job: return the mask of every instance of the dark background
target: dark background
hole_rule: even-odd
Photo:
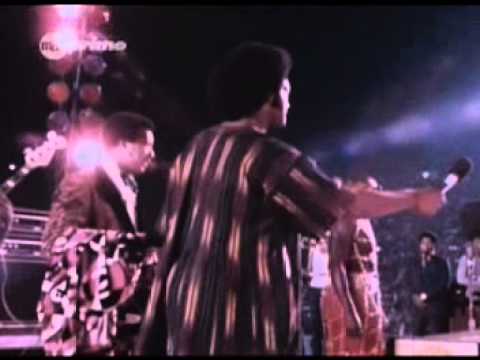
[[[111,23],[103,29],[110,38],[128,42],[127,56],[120,61],[112,54],[105,54],[109,67],[100,80],[103,87],[104,102],[100,110],[107,114],[117,110],[136,110],[145,113],[157,122],[159,155],[170,161],[191,135],[213,123],[215,119],[206,119],[205,88],[208,71],[221,55],[244,40],[264,41],[284,46],[293,54],[294,66],[291,76],[293,87],[288,129],[279,135],[320,159],[325,151],[330,154],[342,143],[346,134],[381,126],[408,109],[434,105],[446,94],[466,88],[475,78],[480,16],[480,8],[469,6],[292,6],[111,6]],[[59,78],[48,70],[47,63],[38,50],[43,21],[37,6],[2,6],[0,14],[3,84],[0,89],[3,111],[1,136],[0,173],[6,176],[8,163],[21,161],[21,150],[26,134],[45,132],[47,115],[56,108],[46,97],[46,85]],[[28,190],[29,178],[18,195],[16,189],[12,195],[16,201],[29,206],[48,207],[48,199],[35,190],[35,197]],[[451,60],[446,76],[434,73]],[[122,81],[112,79],[115,72],[123,74]],[[72,75],[65,80],[72,82]]]

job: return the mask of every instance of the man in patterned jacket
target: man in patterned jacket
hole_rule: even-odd
[[[137,316],[137,332],[140,321],[141,309],[136,315],[118,306],[126,306],[136,288],[142,267],[128,265],[116,252],[108,252],[102,241],[115,241],[115,234],[141,232],[137,211],[137,193],[134,176],[145,173],[154,156],[154,125],[151,120],[139,114],[127,112],[118,112],[108,117],[103,127],[103,140],[105,148],[98,166],[87,171],[79,169],[69,169],[65,174],[55,194],[46,228],[43,237],[44,246],[50,258],[50,265],[46,273],[37,310],[42,329],[41,336],[46,356],[65,356],[86,354],[115,355],[128,353],[132,346],[131,324]],[[85,237],[76,231],[83,228],[109,231],[110,235]]]

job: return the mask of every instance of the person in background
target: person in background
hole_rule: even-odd
[[[323,291],[331,284],[328,266],[328,249],[326,237],[321,237],[317,240],[312,238],[312,243],[310,249],[308,269],[310,270],[310,280],[309,285],[306,289],[303,300],[304,310],[302,315],[304,330],[304,351],[305,355],[323,355],[323,324],[321,306],[321,300]]]
[[[464,286],[466,290],[465,295],[468,300],[468,304],[473,305],[473,314],[468,314],[474,316],[470,320],[475,320],[475,329],[480,323],[480,244],[480,236],[475,235],[472,240],[466,242],[465,247],[465,254],[460,258],[457,269],[456,276],[457,283]]]
[[[385,354],[385,348],[384,327],[386,323],[386,319],[382,305],[378,267],[378,251],[377,241],[371,221],[366,218],[356,219],[351,232],[347,234],[352,240],[347,257],[343,264],[345,266],[347,291],[344,293],[349,297],[344,299],[355,308],[363,326],[363,332],[359,334],[353,334],[348,330],[347,319],[348,314],[342,304],[340,295],[330,287],[326,289],[322,306],[326,337],[326,355],[337,356],[379,356]],[[374,178],[368,176],[364,186],[379,190],[380,186]],[[338,178],[333,178],[337,183],[342,181]]]
[[[445,333],[449,331],[449,290],[450,278],[449,269],[447,263],[443,258],[436,254],[436,247],[437,237],[433,232],[425,231],[420,234],[419,239],[419,255],[413,265],[410,279],[413,285],[413,293],[412,297],[415,311],[415,319],[414,334],[417,336],[422,336],[440,333]]]

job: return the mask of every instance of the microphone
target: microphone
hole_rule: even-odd
[[[473,166],[473,162],[467,157],[463,157],[456,161],[449,171],[448,174],[444,180],[445,185],[442,190],[442,193],[445,194],[464,179],[465,176],[472,170]]]

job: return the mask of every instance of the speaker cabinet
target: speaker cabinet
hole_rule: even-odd
[[[36,308],[40,295],[41,285],[47,266],[46,259],[32,257],[4,255],[0,257],[0,321],[6,321],[37,322]]]

